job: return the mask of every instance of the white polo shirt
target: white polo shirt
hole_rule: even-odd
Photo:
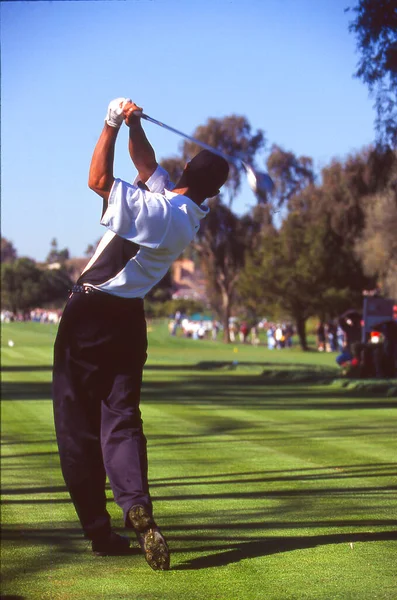
[[[144,190],[136,185],[137,179],[133,185],[119,179],[114,181],[108,200],[108,206],[100,222],[109,229],[101,240],[94,255],[79,278],[78,284],[85,284],[113,295],[130,298],[144,298],[151,288],[163,278],[172,264],[193,239],[199,228],[201,219],[208,213],[208,207],[199,206],[186,196],[175,194],[167,172],[159,165],[146,184],[150,191]]]

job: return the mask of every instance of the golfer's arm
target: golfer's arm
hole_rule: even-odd
[[[133,119],[133,123],[129,125],[129,151],[131,159],[135,166],[138,172],[140,181],[141,180],[144,184],[154,172],[158,166],[153,148],[149,142],[143,129],[139,118],[135,117]]]
[[[103,198],[104,202],[104,210],[107,206],[108,197],[114,181],[113,171],[115,144],[117,137],[118,129],[105,124],[94,150],[90,166],[88,184],[91,189]]]

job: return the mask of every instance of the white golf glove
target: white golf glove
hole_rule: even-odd
[[[122,124],[124,119],[123,109],[126,103],[132,100],[125,98],[118,98],[113,100],[109,103],[107,113],[105,118],[105,122],[110,126],[115,128],[119,128]]]

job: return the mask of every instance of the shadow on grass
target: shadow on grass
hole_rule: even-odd
[[[145,365],[145,370],[173,371],[216,370],[220,370],[235,366],[234,361],[201,361],[197,363],[169,364],[151,364],[149,363]],[[338,372],[338,368],[323,366],[319,367],[302,365],[302,363],[286,362],[248,361],[238,361],[239,366],[258,367],[266,367],[277,368],[278,366],[289,367],[294,367],[310,369],[316,371],[323,371],[324,374],[334,375]],[[47,371],[52,371],[52,365],[9,365],[0,367],[2,372],[16,372]]]
[[[2,382],[1,389],[1,397],[2,401],[13,400],[51,400],[52,394],[52,384],[48,382],[22,382]]]
[[[171,478],[164,480],[152,480],[151,485],[153,489],[172,486],[174,488],[180,486],[188,486],[191,488],[196,485],[200,486],[215,485],[231,485],[235,484],[240,485],[262,483],[289,482],[287,481],[300,482],[308,481],[311,482],[329,480],[342,480],[358,478],[362,478],[397,477],[397,463],[387,463],[389,464],[371,465],[358,465],[339,467],[329,467],[312,469],[313,472],[306,473],[301,470],[297,473],[287,471],[239,473],[225,475],[207,476],[203,475],[197,477]]]
[[[196,476],[171,477],[151,480],[151,489],[186,487],[192,489],[196,486],[205,486],[210,490],[225,486],[235,485],[239,486],[251,484],[297,482],[304,482],[309,484],[331,480],[336,482],[357,479],[382,478],[386,477],[390,478],[397,477],[397,463],[385,463],[373,464],[364,464],[342,465],[284,470],[271,470],[212,474]],[[376,492],[393,491],[397,486],[381,487],[368,487],[340,488],[305,488],[298,490],[278,490],[259,492],[261,495],[268,496],[320,495],[355,493],[360,492]],[[48,495],[62,493],[68,496],[64,499],[58,499],[59,502],[66,502],[69,498],[65,484],[46,486],[32,486],[2,487],[2,495],[6,496],[43,494]],[[193,494],[185,495],[183,499],[199,499],[205,497],[202,493],[198,495]],[[22,502],[54,502],[53,498],[35,500],[23,499]],[[230,496],[241,497],[241,492],[229,492]],[[174,495],[167,500],[181,500],[180,496]],[[108,481],[105,490],[111,491]],[[210,493],[211,498],[218,498],[214,494]],[[156,500],[165,500],[157,495]],[[253,491],[248,494],[253,497]],[[4,500],[4,504],[11,501]],[[40,453],[45,455],[49,453]]]
[[[7,459],[12,459],[26,457],[40,457],[49,456],[54,455],[52,456],[58,455],[58,452],[55,450],[51,451],[39,452],[33,452],[27,451],[27,452],[9,455],[2,455],[1,460],[3,461],[7,461]],[[2,466],[2,470],[4,468],[3,464]],[[55,442],[55,440],[52,441]]]
[[[234,482],[238,485],[244,485],[247,491],[236,490],[232,491],[216,491],[210,490],[204,493],[175,493],[165,495],[153,494],[153,499],[157,502],[206,501],[229,500],[247,501],[252,500],[281,500],[293,502],[307,502],[317,500],[336,498],[346,501],[357,498],[357,496],[383,500],[392,496],[397,490],[397,485],[373,486],[351,486],[343,488],[332,487],[268,490],[251,490],[244,483],[251,483],[243,481]],[[61,486],[56,487],[30,488],[17,488],[3,489],[2,496],[29,495],[45,494],[45,497],[35,498],[1,499],[0,504],[5,505],[23,505],[58,504],[70,502],[69,497],[57,498],[47,495],[54,493],[63,493],[67,490]],[[187,482],[185,487],[190,487]],[[208,486],[204,482],[202,486]],[[214,486],[215,482],[209,484]]]
[[[383,462],[381,463],[367,463],[343,464],[331,465],[320,467],[310,467],[290,469],[274,470],[270,469],[265,471],[248,471],[224,474],[216,473],[212,473],[200,475],[194,475],[174,477],[169,477],[154,479],[151,481],[160,482],[165,482],[182,480],[189,481],[189,485],[192,480],[198,479],[203,480],[235,476],[242,477],[263,474],[274,476],[274,474],[294,473],[301,473],[301,477],[305,477],[304,473],[314,479],[322,475],[310,474],[314,471],[318,472],[335,470],[338,471],[347,470],[355,473],[359,472],[366,476],[369,471],[376,471],[393,468],[397,468],[397,462]]]
[[[21,439],[15,439],[10,437],[5,434],[4,434],[2,439],[0,442],[0,446],[19,445],[33,444],[38,445],[48,443],[52,443],[55,441],[54,438],[44,439],[45,440],[35,439],[31,440]]]
[[[43,547],[38,554],[33,552],[23,561],[23,565],[17,561],[3,572],[2,583],[11,587],[13,580],[20,580],[21,572],[25,575],[29,575],[56,567],[74,563],[76,559],[81,561],[81,555],[86,554],[87,558],[98,562],[98,567],[101,568],[101,561],[109,559],[119,560],[125,558],[129,560],[131,556],[142,554],[139,547],[131,547],[128,553],[123,556],[100,558],[92,554],[90,540],[84,539],[81,529],[77,527],[55,527],[51,529],[40,528],[32,528],[19,524],[18,528],[8,527],[1,528],[1,536],[4,554],[7,550],[3,547],[7,541],[15,551],[19,547],[25,547],[30,546],[34,548]],[[1,596],[0,600],[4,598],[11,598],[15,596]]]
[[[302,370],[302,377],[295,370],[291,380],[284,371],[272,376],[238,374],[232,377],[227,374],[202,377],[197,375],[175,379],[171,378],[157,381],[144,381],[142,392],[142,400],[148,403],[162,403],[169,402],[183,404],[202,404],[226,407],[237,406],[246,409],[255,408],[278,410],[349,409],[370,408],[374,409],[396,407],[397,403],[391,396],[385,398],[386,388],[354,389],[340,387],[335,389],[331,386],[324,385],[325,381],[320,375],[317,379],[307,376],[307,370]],[[51,400],[52,390],[51,382],[2,382],[2,400]],[[310,382],[318,387],[306,386]]]
[[[21,526],[17,529],[5,527],[1,529],[2,537],[3,541],[22,542],[28,544],[36,544],[56,546],[59,552],[74,552],[78,550],[76,544],[79,544],[81,550],[91,550],[91,542],[83,537],[82,529],[78,528],[66,527],[61,528],[59,527],[51,529],[38,529]],[[126,554],[131,555],[139,553],[139,548],[131,547],[129,552],[124,552],[118,555],[121,556]],[[81,541],[83,545],[81,548]]]
[[[397,463],[393,462],[388,463],[346,464],[331,465],[320,467],[280,470],[271,470],[271,469],[230,473],[213,473],[197,475],[188,475],[177,477],[151,478],[151,489],[188,487],[192,490],[197,486],[219,489],[220,486],[260,484],[294,482],[301,482],[310,485],[325,482],[337,482],[357,479],[388,478],[394,482],[397,477]],[[45,494],[68,493],[65,484],[47,486],[17,486],[12,488],[2,487],[2,495]],[[13,455],[2,458],[7,458],[54,455],[58,457],[58,451],[53,452],[33,453]],[[321,488],[300,490],[301,492],[315,495],[323,493],[327,494],[332,490]],[[396,489],[395,485],[390,488],[375,487],[354,488],[354,491],[369,491],[391,489]],[[350,488],[341,488],[340,492],[346,493]],[[190,494],[191,499],[197,499],[196,495]],[[288,490],[284,490],[281,494],[289,494]],[[111,490],[108,482],[105,489]]]
[[[16,365],[12,366],[1,366],[1,372],[32,372],[36,371],[39,372],[43,372],[52,371],[52,365]]]
[[[170,545],[172,555],[189,552],[202,553],[206,554],[172,567],[172,570],[196,570],[220,567],[239,562],[243,560],[269,556],[275,554],[313,548],[318,546],[383,541],[397,541],[397,530],[388,530],[377,532],[338,533],[299,536],[265,537],[255,540],[246,537],[235,542],[224,536],[214,537],[198,533],[193,536],[167,535]],[[13,543],[14,548],[18,543],[40,546],[51,546],[51,564],[71,562],[73,555],[90,551],[90,542],[82,539],[81,531],[77,528],[32,529],[19,527],[18,530],[6,527],[2,532],[2,539]],[[283,527],[330,527],[349,526],[348,522],[284,523]],[[378,526],[384,523],[376,520],[368,522],[353,521],[352,526]],[[31,565],[26,567],[24,572],[33,572],[41,568],[41,562],[32,561]],[[235,530],[256,528],[254,524],[236,524]],[[9,581],[18,576],[18,572],[11,570],[4,579]],[[137,547],[132,547],[128,555],[141,555],[141,550]],[[200,544],[193,543],[190,548],[185,546],[186,542],[196,542]],[[278,523],[272,523],[272,528],[278,527]],[[229,525],[225,525],[225,529],[234,529]],[[197,524],[193,527],[197,531]],[[263,522],[260,528],[263,530]]]
[[[192,559],[181,565],[174,567],[174,570],[194,570],[225,566],[231,564],[240,562],[242,560],[263,557],[284,552],[289,552],[297,550],[302,550],[319,546],[346,543],[351,544],[361,542],[388,541],[397,539],[397,531],[383,531],[385,532],[370,533],[331,534],[327,535],[269,538],[261,540],[235,544],[234,547],[223,552],[210,553],[209,555]]]

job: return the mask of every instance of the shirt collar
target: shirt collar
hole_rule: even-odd
[[[202,219],[207,215],[209,211],[209,207],[203,204],[199,206],[188,197],[184,195],[176,194],[175,192],[165,189],[164,192],[167,199],[170,200],[173,198],[178,198],[178,204],[186,204],[198,219]]]

